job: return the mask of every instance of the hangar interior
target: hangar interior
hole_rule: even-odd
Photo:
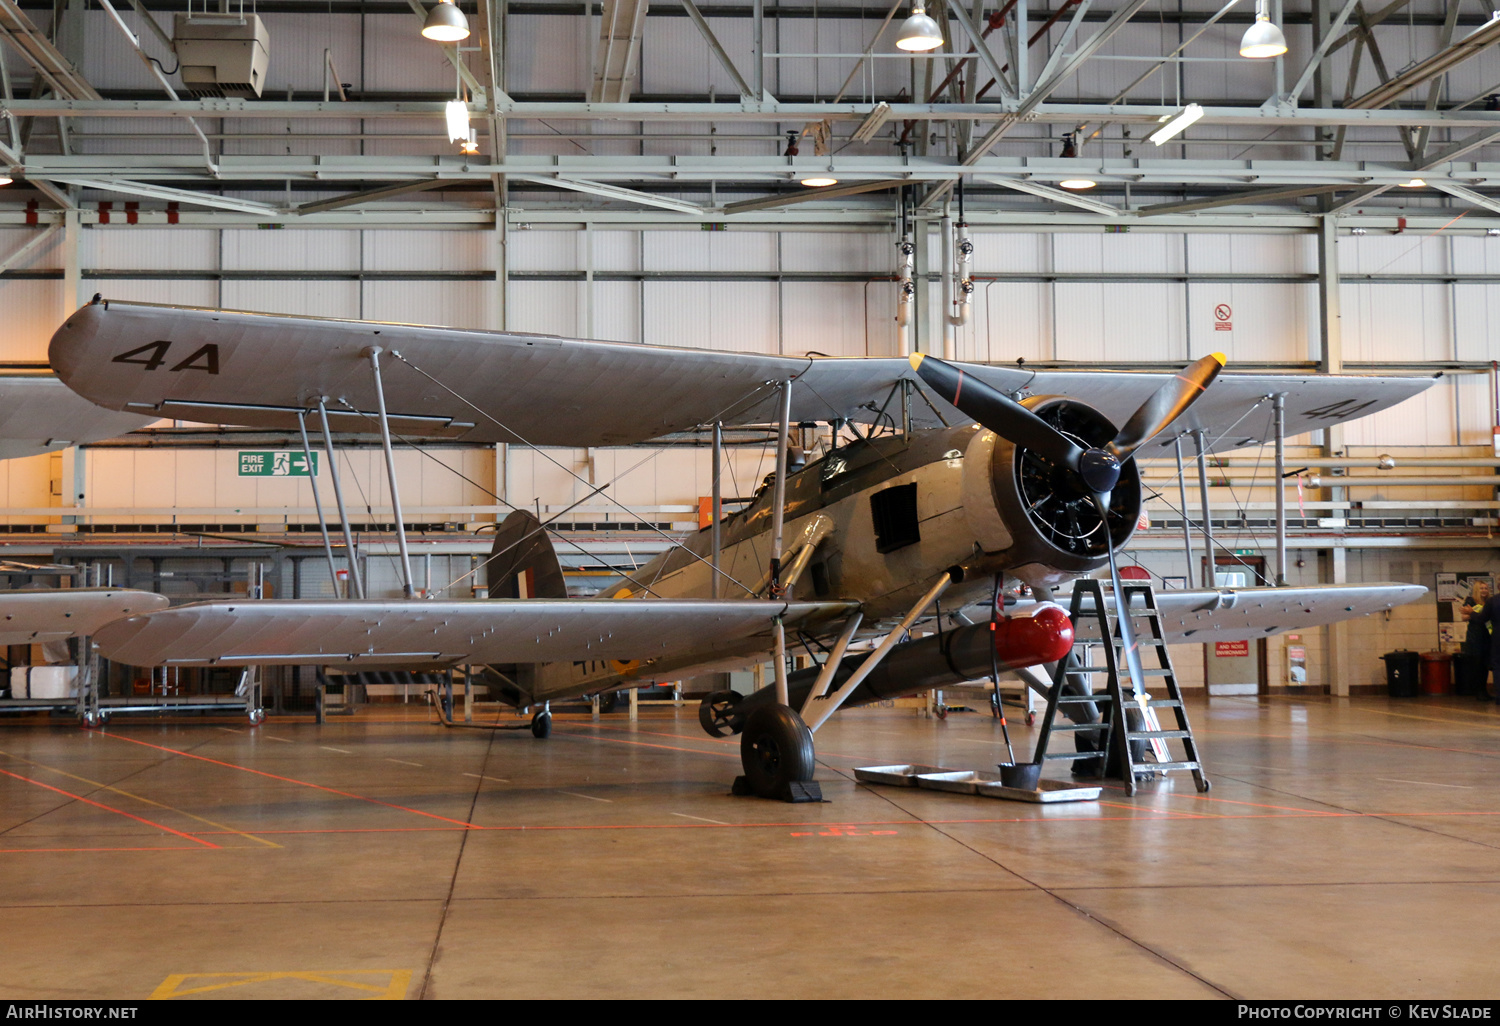
[[[1500,20],[1489,0],[1145,0],[926,4],[945,41],[927,52],[897,49],[910,3],[483,0],[458,4],[472,34],[448,44],[420,32],[447,7],[402,0],[259,0],[198,9],[164,0],[0,0],[0,373],[46,378],[52,333],[90,299],[528,333],[730,353],[937,358],[1034,370],[1171,371],[1215,351],[1233,372],[1435,377],[1426,392],[1373,415],[1284,439],[1281,485],[1270,438],[1204,459],[1142,458],[1146,518],[1120,556],[1158,587],[1399,582],[1431,589],[1421,601],[1221,652],[1201,643],[1171,647],[1217,786],[1200,796],[1177,775],[1071,813],[879,792],[849,776],[859,761],[973,765],[1009,742],[986,704],[951,695],[838,714],[820,768],[828,804],[785,810],[723,796],[734,751],[698,732],[694,702],[561,713],[556,741],[442,731],[412,677],[370,682],[326,724],[310,667],[267,669],[273,718],[256,730],[180,707],[181,691],[232,694],[234,673],[111,667],[105,693],[161,701],[165,715],[116,718],[107,737],[28,710],[0,717],[0,855],[22,882],[5,906],[37,938],[16,996],[260,996],[745,995],[758,968],[788,973],[786,994],[1084,996],[1068,965],[1089,961],[1098,987],[1138,997],[1482,994],[1496,926],[1466,911],[1496,879],[1489,785],[1500,718],[1434,668],[1428,697],[1389,699],[1386,652],[1455,652],[1459,593],[1495,574],[1500,408]],[[337,597],[309,477],[264,473],[263,459],[303,451],[296,432],[164,420],[81,446],[53,435],[0,465],[0,575],[9,587],[111,585],[197,599]],[[570,595],[588,596],[701,527],[715,469],[709,430],[634,445],[575,449],[415,440],[393,453],[418,591],[437,600],[485,597],[493,527],[516,507],[551,522]],[[333,437],[368,598],[402,596],[391,486],[378,439],[350,432]],[[852,920],[943,946],[985,982],[951,986],[873,946],[837,969],[810,969]],[[776,467],[775,425],[727,432],[721,461],[726,509],[755,495]],[[70,980],[48,960],[97,923],[154,955],[94,957]],[[1420,973],[1383,975],[1377,904],[1421,935]],[[995,977],[984,968],[1007,937],[1044,937],[1022,972]],[[701,954],[729,928],[753,941],[730,978]],[[584,370],[556,418],[582,417],[610,380]],[[1285,56],[1241,57],[1242,39],[1267,22],[1285,34]],[[833,444],[830,424],[802,423],[795,439],[814,460]],[[631,942],[667,954],[648,972],[615,958]],[[38,646],[11,646],[11,666],[56,661]],[[1017,713],[1008,724],[1022,750],[1036,733]]]

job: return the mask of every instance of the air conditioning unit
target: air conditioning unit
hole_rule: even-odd
[[[174,19],[174,46],[179,62],[179,70],[183,84],[196,98],[219,97],[257,98],[261,95],[269,62],[269,35],[259,16],[195,14],[177,13]]]

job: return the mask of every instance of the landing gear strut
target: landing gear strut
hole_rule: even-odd
[[[734,793],[792,802],[821,802],[820,786],[812,779],[815,769],[814,745],[811,732],[796,711],[786,705],[772,704],[755,707],[744,719],[741,747],[741,756],[745,774],[734,781]]]

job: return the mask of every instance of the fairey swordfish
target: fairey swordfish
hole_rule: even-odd
[[[488,666],[502,696],[534,714],[533,733],[550,733],[548,703],[771,660],[774,682],[748,697],[722,691],[705,700],[699,717],[710,734],[740,733],[745,792],[786,799],[815,795],[813,733],[837,709],[1010,672],[1036,683],[1035,667],[1062,660],[1089,631],[1050,599],[1061,584],[1107,569],[1120,593],[1115,557],[1136,531],[1144,501],[1136,454],[1159,453],[1188,433],[1212,453],[1268,439],[1277,395],[1289,436],[1381,411],[1429,387],[1429,378],[1221,374],[1223,356],[1204,356],[1177,374],[1032,370],[936,360],[766,356],[501,333],[96,301],[72,315],[51,340],[50,361],[68,387],[109,410],[287,430],[314,422],[401,436],[568,447],[631,444],[694,428],[775,425],[778,471],[745,510],[714,522],[591,598],[569,598],[547,527],[519,509],[499,526],[488,566],[491,598],[460,601],[375,599],[206,602],[124,618],[97,631],[102,654],[133,665]],[[1164,592],[1159,598],[1168,641],[1243,640],[1369,614],[1417,599],[1426,589],[1397,583]],[[799,470],[788,466],[790,427],[805,422],[830,423],[835,446]],[[1131,680],[1143,679],[1129,614],[1116,618]],[[788,637],[823,656],[806,669],[789,673]],[[1028,587],[1032,600],[1005,606],[998,580]],[[910,641],[913,626],[937,618],[947,629]],[[961,610],[982,601],[982,618]]]

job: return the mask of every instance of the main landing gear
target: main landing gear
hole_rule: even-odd
[[[552,728],[552,719],[548,705],[544,705],[542,710],[533,715],[531,722],[531,730],[534,736],[539,739],[545,739],[550,736]]]
[[[741,753],[744,775],[735,779],[733,790],[736,795],[748,795],[791,802],[822,802],[821,788],[813,779],[815,760],[812,733],[795,710],[786,705],[768,704],[755,707],[744,717],[741,738]]]

